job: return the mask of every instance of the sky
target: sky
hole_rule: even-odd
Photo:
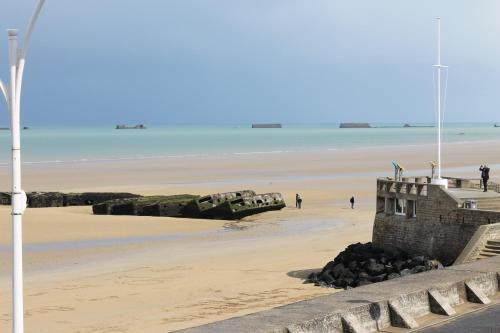
[[[31,41],[23,82],[22,125],[105,125],[145,123],[149,125],[206,124],[242,124],[260,122],[301,123],[374,122],[414,123],[435,121],[435,87],[432,65],[436,63],[436,16],[442,17],[443,61],[449,68],[445,122],[500,122],[500,0],[426,0],[412,1],[390,0],[139,0],[46,0]],[[36,4],[36,0],[0,0],[0,32],[10,28],[19,28],[21,37]],[[0,79],[8,81],[7,37],[5,32],[0,41]],[[0,125],[8,122],[6,107],[0,103]]]

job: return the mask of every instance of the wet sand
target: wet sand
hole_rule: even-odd
[[[27,209],[24,226],[25,254],[25,286],[26,330],[32,332],[166,332],[265,309],[336,291],[303,284],[296,276],[302,271],[321,267],[349,243],[370,241],[375,202],[375,178],[392,174],[391,161],[396,158],[408,170],[407,174],[429,174],[427,162],[434,157],[433,146],[411,146],[314,152],[252,155],[98,162],[69,164],[25,165],[24,189],[30,190],[85,191],[129,191],[142,194],[210,193],[250,188],[260,192],[278,191],[284,193],[288,205],[292,206],[295,193],[300,193],[304,199],[302,211],[289,206],[281,211],[262,214],[236,222],[128,216],[92,216],[90,207]],[[454,144],[445,146],[446,175],[478,177],[477,166],[485,162],[492,165],[492,175],[495,179],[495,164],[499,164],[498,143]],[[8,207],[0,207],[0,300],[0,332],[10,328],[10,227]],[[0,168],[2,184],[9,184],[8,168]],[[352,194],[356,197],[356,209],[351,211],[348,201]]]

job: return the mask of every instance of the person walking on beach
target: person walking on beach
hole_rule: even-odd
[[[350,199],[351,208],[354,209],[355,199],[353,195]]]
[[[481,172],[481,176],[483,183],[484,192],[487,192],[488,188],[489,173],[490,169],[486,164],[482,165],[481,165],[479,169]]]
[[[296,208],[301,209],[302,199],[300,195],[298,194],[296,194]]]

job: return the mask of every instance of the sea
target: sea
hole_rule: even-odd
[[[274,154],[307,151],[323,151],[369,147],[431,144],[436,142],[437,129],[430,124],[415,124],[416,127],[404,128],[402,124],[372,124],[373,128],[359,129],[341,129],[338,124],[284,124],[282,129],[253,129],[247,124],[220,126],[147,126],[147,129],[117,129],[113,126],[97,126],[75,127],[70,126],[42,127],[32,126],[26,130],[22,130],[22,160],[24,164],[122,160],[136,159],[179,158],[190,156],[212,156],[262,154]],[[494,127],[494,123],[452,123],[444,125],[443,138],[444,143],[461,142],[500,141],[500,128]],[[0,130],[0,165],[8,165],[10,158],[10,131]]]

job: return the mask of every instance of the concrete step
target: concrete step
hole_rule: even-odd
[[[495,250],[500,251],[500,246],[496,245],[494,245],[486,244],[485,247],[485,249]]]
[[[480,254],[478,255],[474,258],[474,260],[478,260],[491,258],[491,256],[484,256]]]
[[[490,245],[500,246],[500,241],[499,239],[495,239],[493,240],[489,240],[488,239],[487,244]]]
[[[481,251],[480,254],[480,256],[487,257],[492,257],[497,256],[497,254],[489,253],[487,253],[483,251]]]
[[[500,254],[500,250],[488,249],[486,248],[481,251],[484,253],[499,255]]]

